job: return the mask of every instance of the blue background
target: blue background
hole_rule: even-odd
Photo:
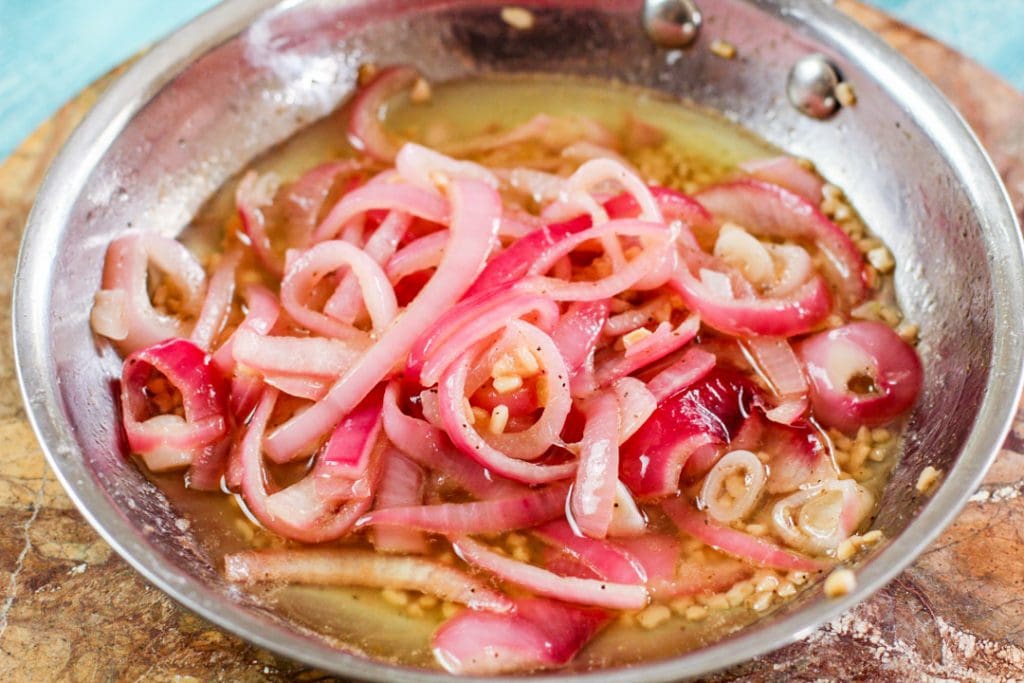
[[[106,71],[191,18],[215,5],[217,0],[0,0],[0,161],[7,156],[19,142],[69,98]],[[954,46],[996,71],[1019,88],[1024,89],[1024,0],[872,0],[874,4]]]

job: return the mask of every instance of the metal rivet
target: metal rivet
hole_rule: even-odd
[[[822,54],[813,54],[803,58],[794,65],[789,74],[786,87],[788,99],[794,107],[807,116],[819,119],[829,118],[840,106],[835,96],[835,89],[840,80],[836,67]]]
[[[691,0],[645,0],[643,11],[643,23],[648,36],[656,45],[666,48],[681,48],[690,45],[697,37],[702,21],[702,15],[696,4]]]

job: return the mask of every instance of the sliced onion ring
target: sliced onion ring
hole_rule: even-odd
[[[719,522],[727,523],[742,519],[750,512],[759,500],[767,478],[765,467],[753,452],[746,450],[734,450],[722,456],[706,476],[700,495],[701,500],[710,517]],[[744,492],[729,505],[724,504],[720,498],[728,478],[742,472]]]

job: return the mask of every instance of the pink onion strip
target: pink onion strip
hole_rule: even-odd
[[[433,223],[447,224],[450,218],[448,202],[436,192],[422,189],[411,185],[383,183],[369,183],[348,193],[335,205],[314,232],[314,242],[320,242],[335,239],[343,228],[353,219],[373,210],[397,211],[426,220]]]
[[[420,505],[423,501],[425,482],[424,470],[414,462],[396,452],[391,452],[384,463],[380,486],[373,506],[378,510]],[[418,531],[400,527],[382,525],[373,529],[371,537],[374,548],[382,552],[404,554],[424,554],[428,548],[426,538]]]
[[[294,320],[311,331],[330,337],[347,338],[362,336],[360,332],[350,325],[339,322],[322,313],[312,310],[306,302],[315,286],[328,274],[344,266],[349,266],[358,281],[364,302],[372,320],[374,334],[379,336],[397,315],[397,304],[393,288],[380,265],[363,250],[341,240],[321,242],[300,255],[291,262],[281,284],[281,304]]]
[[[414,273],[437,267],[442,259],[445,247],[449,239],[448,231],[438,231],[416,239],[395,253],[387,262],[386,271],[392,284],[396,284],[405,277]]]
[[[670,281],[670,286],[680,294],[688,306],[700,314],[702,322],[715,329],[733,336],[767,336],[786,337],[805,333],[815,328],[831,312],[831,296],[826,282],[819,276],[815,276],[786,298],[735,298],[716,291],[705,282],[694,277],[686,264],[681,264]]]
[[[615,382],[611,388],[614,392],[619,403],[618,424],[618,442],[620,446],[640,429],[657,409],[658,401],[643,382],[633,377],[623,377]]]
[[[700,328],[700,316],[692,313],[674,329],[666,322],[660,324],[653,334],[626,349],[623,357],[605,363],[595,369],[594,379],[597,386],[604,386],[637,370],[657,361],[678,350],[694,339]]]
[[[514,608],[511,600],[463,571],[428,559],[408,557],[392,557],[365,550],[345,548],[326,549],[287,549],[237,553],[225,556],[225,573],[229,581],[248,584],[270,582],[324,586],[350,586],[412,590],[435,596],[447,601],[464,604],[473,609],[508,613]]]
[[[508,558],[489,549],[484,545],[463,536],[452,543],[456,552],[467,563],[489,572],[508,582],[524,587],[539,595],[579,604],[616,609],[641,609],[648,604],[649,595],[645,586],[624,584],[601,580],[561,576],[535,566]]]
[[[371,497],[364,497],[345,503],[327,504],[331,501],[311,499],[309,487],[313,484],[308,477],[281,492],[270,494],[266,489],[266,477],[261,446],[265,430],[278,396],[277,389],[266,389],[238,446],[241,464],[241,492],[247,507],[263,526],[284,537],[306,543],[320,543],[336,539],[348,532],[358,517],[364,513],[371,503]],[[378,468],[371,468],[371,490],[375,482]],[[295,487],[299,487],[300,495],[294,495]],[[276,505],[270,500],[277,495]]]
[[[559,483],[542,489],[526,492],[512,497],[465,503],[445,503],[434,505],[395,507],[373,511],[358,521],[358,527],[373,526],[386,526],[410,528],[446,535],[455,535],[485,533],[497,533],[535,526],[559,517],[564,513],[568,488],[567,484]]]
[[[275,174],[269,173],[261,176],[254,171],[249,171],[240,181],[237,187],[235,196],[238,213],[241,220],[244,238],[264,268],[276,277],[280,277],[283,271],[281,259],[275,254],[266,228],[266,218],[262,209],[272,203],[278,187],[278,179]]]
[[[740,163],[739,167],[756,179],[782,187],[795,193],[812,203],[816,205],[822,200],[822,190],[825,183],[817,174],[801,165],[798,160],[788,156],[779,156],[770,158],[756,159]]]
[[[279,427],[267,437],[266,450],[279,458],[298,452],[321,436],[358,403],[370,390],[391,373],[395,365],[406,358],[413,343],[435,319],[438,311],[451,307],[465,292],[476,277],[495,241],[501,213],[500,197],[486,185],[473,181],[455,181],[451,187],[452,216],[450,244],[459,246],[447,250],[437,271],[412,302],[390,327],[348,372],[338,380],[323,399]]]
[[[788,341],[783,338],[754,337],[741,342],[741,347],[747,350],[755,361],[754,365],[762,372],[769,385],[777,396],[786,397],[805,394],[807,390],[807,382],[800,362]]]
[[[647,573],[637,559],[617,545],[612,543],[578,535],[563,519],[536,528],[531,532],[536,536],[554,548],[567,554],[594,572],[599,578],[620,583],[641,585],[647,582]]]
[[[607,324],[609,308],[608,300],[587,302],[572,302],[552,332],[552,338],[564,359],[569,373],[574,373],[583,366],[586,361],[592,354],[604,328]]]
[[[477,498],[509,497],[522,491],[522,487],[506,480],[497,478],[473,460],[460,452],[453,446],[444,432],[426,421],[403,414],[398,405],[400,391],[398,382],[392,379],[385,393],[383,413],[383,426],[388,439],[400,450],[420,465],[435,470]]]
[[[614,510],[616,486],[618,482],[619,403],[614,394],[602,392],[588,399],[584,408],[587,419],[584,429],[575,481],[569,502],[572,521],[583,534],[592,538],[599,539],[607,537]]]
[[[681,358],[657,374],[647,385],[648,390],[653,394],[658,403],[678,392],[687,388],[707,375],[714,367],[716,363],[716,356],[699,348],[691,348],[685,352]]]
[[[195,344],[203,349],[210,350],[214,341],[226,323],[234,296],[235,286],[235,275],[243,253],[237,249],[232,249],[222,256],[209,281],[206,298],[190,337]]]
[[[389,212],[387,217],[370,237],[362,248],[364,252],[380,265],[385,266],[388,260],[395,253],[398,244],[412,222],[412,217],[401,212]],[[352,272],[346,272],[335,290],[322,309],[325,314],[344,323],[352,323],[366,308],[359,299],[360,287],[357,276]]]
[[[507,327],[510,321],[529,315],[535,316],[537,326],[545,331],[554,328],[559,318],[558,304],[546,298],[528,294],[517,294],[513,292],[507,297],[497,297],[502,300],[496,304],[471,306],[465,309],[465,316],[460,319],[458,325],[441,331],[438,336],[428,340],[422,352],[425,356],[419,375],[422,386],[432,386],[438,382],[442,374],[457,358],[474,344]],[[418,344],[411,354],[407,366],[410,375],[415,376],[415,364],[419,357]],[[436,343],[439,338],[444,339],[440,344]]]
[[[470,365],[475,354],[471,349],[448,368],[439,383],[439,403],[444,427],[455,446],[491,471],[508,478],[525,483],[544,483],[572,476],[576,466],[573,462],[551,465],[538,464],[511,457],[491,444],[515,443],[515,435],[492,435],[485,440],[469,423],[465,410],[466,383]],[[509,327],[517,327],[525,332],[532,345],[539,347],[542,364],[547,374],[548,398],[544,412],[550,416],[544,423],[544,432],[553,431],[554,435],[547,443],[554,443],[572,404],[567,387],[567,374],[562,360],[550,338],[538,329],[521,321],[514,321]],[[540,429],[531,436],[540,435]],[[503,436],[512,438],[498,439]]]
[[[232,355],[237,364],[266,376],[296,375],[323,378],[333,378],[348,370],[358,359],[365,349],[365,344],[320,337],[290,337],[261,335],[244,326],[238,328],[233,337]]]
[[[122,320],[116,327],[124,335],[119,339],[113,339],[119,349],[125,354],[157,344],[168,339],[187,337],[189,328],[181,318],[157,311],[154,307],[147,288],[149,264],[156,265],[184,296],[182,312],[195,314],[200,311],[206,288],[206,275],[202,267],[185,246],[176,240],[153,233],[131,233],[113,241],[108,248],[104,267],[101,293],[122,291],[124,295],[103,294],[107,301],[114,298],[123,300],[123,309],[115,311]]]
[[[395,159],[395,168],[406,181],[423,189],[434,190],[445,187],[450,181],[458,179],[467,179],[479,181],[497,190],[500,184],[495,174],[485,167],[473,162],[457,160],[416,143],[409,142],[402,146]]]
[[[673,522],[678,528],[710,546],[722,552],[757,565],[790,571],[820,572],[827,567],[827,563],[799,555],[783,549],[771,542],[736,530],[712,520],[705,514],[700,512],[684,499],[677,498],[663,504],[663,508]]]
[[[593,301],[612,297],[632,287],[662,264],[671,252],[669,246],[674,240],[675,228],[656,224],[626,219],[611,221],[566,237],[551,248],[528,269],[526,281],[523,286],[529,290],[560,301]],[[595,281],[567,282],[542,275],[563,257],[588,240],[619,236],[646,238],[647,242],[640,254],[608,276]]]
[[[398,152],[397,147],[383,127],[382,117],[389,100],[413,85],[420,76],[416,70],[406,66],[394,66],[380,70],[369,84],[357,91],[351,106],[348,129],[348,138],[353,147],[380,161],[389,162],[395,159]]]
[[[860,302],[867,293],[863,256],[846,233],[821,213],[816,204],[784,188],[756,180],[742,180],[706,188],[695,196],[718,220],[739,224],[756,236],[794,240],[812,240],[826,257],[823,266],[846,303],[852,305]]]

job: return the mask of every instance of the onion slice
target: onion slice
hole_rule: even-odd
[[[584,535],[597,539],[606,538],[613,518],[616,489],[618,483],[619,427],[619,403],[614,393],[601,392],[587,400],[584,409],[587,419],[584,429],[575,481],[569,500],[569,507],[574,523]]]
[[[802,197],[808,201],[816,205],[822,200],[822,191],[824,183],[820,176],[804,167],[796,158],[783,156],[758,159],[742,162],[739,166],[742,170],[759,180],[782,187]]]
[[[813,241],[825,256],[824,267],[831,281],[840,293],[845,304],[853,306],[862,301],[867,292],[863,257],[853,242],[840,228],[821,213],[816,206],[803,197],[779,186],[755,180],[742,180],[706,188],[695,196],[718,220],[736,223],[758,236],[788,240]]]
[[[326,275],[348,265],[358,281],[364,303],[372,321],[374,335],[379,336],[397,315],[397,303],[393,289],[386,274],[378,263],[361,249],[341,240],[332,240],[320,243],[299,255],[290,262],[281,285],[281,304],[293,319],[308,330],[327,337],[346,338],[361,337],[362,333],[350,325],[343,323],[310,308],[308,301],[315,287]]]
[[[709,516],[718,522],[729,523],[744,518],[756,505],[765,486],[767,475],[763,464],[754,453],[748,450],[733,450],[722,456],[707,475],[699,497]],[[743,495],[733,497],[731,504],[725,504],[721,498],[727,479],[741,472],[743,477]]]
[[[223,329],[228,317],[234,296],[236,272],[243,253],[238,249],[233,249],[222,255],[209,281],[205,301],[191,332],[191,340],[202,349],[210,350],[216,337]]]
[[[527,598],[517,600],[512,615],[502,615],[486,612],[464,611],[445,622],[435,633],[432,640],[432,649],[437,661],[451,674],[488,676],[506,673],[527,673],[543,669],[558,668],[570,662],[583,647],[612,618],[606,611],[578,607],[544,599]]]
[[[411,460],[396,452],[390,452],[384,464],[380,484],[374,503],[376,510],[419,505],[423,500],[425,485],[425,474],[422,468]],[[375,549],[382,552],[404,554],[424,554],[428,548],[426,539],[423,534],[415,530],[391,526],[378,526],[372,530],[371,538]]]
[[[500,533],[516,529],[532,527],[549,521],[564,513],[568,486],[564,484],[556,484],[545,488],[510,497],[496,498],[492,500],[463,503],[445,503],[433,505],[388,508],[373,511],[359,520],[357,527],[384,526],[411,528],[446,535],[455,535],[485,533]]]
[[[646,606],[649,600],[648,590],[643,586],[618,583],[602,580],[560,576],[538,567],[508,558],[469,538],[463,537],[452,542],[456,552],[467,563],[489,572],[508,582],[527,588],[539,596],[555,598],[569,602],[592,606],[616,609],[640,609]]]
[[[455,568],[424,558],[386,556],[371,551],[347,548],[325,549],[290,549],[241,552],[225,556],[225,572],[228,580],[237,583],[253,584],[263,582],[339,586],[351,586],[413,590],[438,597],[444,600],[467,605],[472,609],[504,613],[512,611],[514,606],[511,600],[473,577]]]
[[[323,399],[277,428],[267,438],[266,449],[274,458],[283,459],[299,451],[331,429],[336,422],[362,400],[369,391],[392,372],[395,365],[406,357],[413,343],[431,324],[439,311],[450,307],[464,294],[479,272],[496,239],[501,213],[500,197],[491,189],[480,182],[459,180],[451,184],[452,218],[450,244],[457,244],[459,248],[447,249],[440,265],[434,275],[413,301],[349,371],[336,382]]]
[[[663,504],[663,508],[675,525],[682,531],[720,551],[756,565],[783,570],[812,572],[823,571],[828,565],[824,562],[796,554],[781,548],[767,540],[749,535],[714,521],[681,498],[676,498]]]
[[[508,478],[528,484],[544,483],[569,477],[575,472],[576,464],[572,462],[554,465],[543,465],[514,458],[493,446],[472,427],[466,414],[465,401],[469,366],[475,354],[471,349],[446,370],[439,384],[439,403],[444,427],[455,446],[491,471]],[[537,424],[544,422],[546,430],[552,431],[547,444],[553,443],[568,414],[571,403],[567,386],[567,374],[562,360],[550,338],[540,330],[522,321],[513,321],[509,326],[521,331],[540,351],[541,361],[547,373],[548,395],[545,411],[549,418],[542,417]]]
[[[227,410],[228,385],[207,354],[191,342],[183,339],[173,339],[133,353],[126,359],[122,369],[121,400],[124,427],[131,450],[141,456],[152,471],[160,471],[191,464],[188,482],[191,487],[201,490],[216,490],[224,468],[227,444],[222,442],[230,427]],[[146,390],[152,372],[159,372],[181,396],[184,418],[172,414],[152,416],[148,414]]]
[[[811,399],[815,414],[824,424],[851,433],[863,425],[874,426],[892,421],[910,409],[915,403],[923,382],[923,370],[917,352],[889,327],[879,322],[860,321],[814,335],[800,343],[799,352],[811,381]],[[850,386],[857,379],[871,385],[860,393]]]
[[[578,535],[567,522],[560,520],[543,525],[533,530],[533,534],[555,549],[567,554],[603,579],[620,583],[641,585],[647,583],[647,573],[640,562],[617,544]]]
[[[358,517],[366,511],[372,502],[370,494],[347,502],[316,494],[316,469],[303,479],[282,491],[271,494],[266,489],[267,480],[261,447],[265,431],[278,396],[277,390],[270,388],[265,390],[245,432],[238,446],[241,472],[241,492],[248,509],[263,526],[284,537],[306,543],[321,543],[339,538],[348,532]],[[376,485],[382,448],[378,447],[370,459],[367,493],[371,494]]]
[[[685,389],[699,381],[713,369],[717,361],[716,356],[699,348],[693,348],[688,350],[675,362],[661,371],[647,383],[647,388],[659,403],[674,394]]]
[[[206,288],[206,276],[202,267],[185,246],[176,240],[153,233],[130,233],[113,241],[108,248],[104,265],[100,303],[108,306],[110,313],[98,316],[100,321],[109,320],[120,338],[112,339],[122,353],[128,354],[173,338],[187,338],[190,327],[182,318],[157,311],[153,306],[147,286],[149,265],[156,265],[183,295],[182,314],[197,314],[201,308]],[[113,292],[124,292],[120,296]]]
[[[523,488],[504,479],[498,479],[472,459],[457,450],[443,431],[424,420],[405,415],[398,405],[400,390],[398,380],[392,380],[386,389],[383,411],[383,427],[388,438],[396,447],[422,466],[434,470],[477,498],[494,498],[521,493]]]
[[[348,129],[348,138],[353,147],[380,161],[388,162],[394,160],[398,152],[398,148],[384,128],[381,120],[387,103],[393,97],[412,86],[420,76],[415,69],[405,66],[394,66],[383,69],[377,73],[371,82],[357,92],[351,106]]]

